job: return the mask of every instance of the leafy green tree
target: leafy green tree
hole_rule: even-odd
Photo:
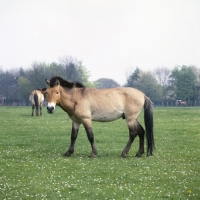
[[[192,68],[196,77],[195,79],[194,92],[194,97],[193,101],[194,99],[194,104],[192,105],[200,105],[200,69],[194,66],[192,66]]]
[[[135,85],[135,87],[145,93],[146,96],[150,97],[153,102],[157,102],[161,100],[162,98],[163,91],[162,90],[162,86],[159,84],[158,83],[155,77],[149,72],[143,72],[140,78]]]
[[[134,71],[134,72],[130,74],[127,78],[127,84],[126,82],[125,86],[130,87],[135,87],[137,85],[137,81],[140,79],[142,72],[142,70],[137,67]]]
[[[7,71],[5,72],[2,70],[0,70],[0,93],[4,95],[6,97],[7,101],[7,103],[11,102],[13,99],[13,101],[17,101],[17,92],[18,94],[17,80],[14,74],[10,71],[11,72]]]
[[[162,86],[157,82],[156,77],[151,74],[153,73],[147,72],[143,72],[138,68],[136,68],[133,73],[128,76],[127,81],[128,82],[124,85],[128,87],[133,87],[138,89],[145,93],[145,95],[146,95],[151,98],[151,100],[155,102],[159,102],[162,98],[162,92],[163,94]]]
[[[44,71],[44,73],[43,82],[45,79],[49,79],[54,76],[60,76],[62,75],[64,79],[64,77],[65,71],[61,65],[61,64],[54,62],[52,63],[48,64],[50,65],[45,64]]]
[[[117,82],[112,79],[104,78],[100,78],[102,79],[99,79],[95,81],[94,82],[95,87],[100,89],[103,88],[110,88],[119,87],[120,86]]]
[[[127,82],[125,86],[137,88],[138,89],[145,93],[145,95],[146,95],[151,98],[151,100],[155,102],[159,102],[162,98],[163,90],[162,91],[162,86],[157,82],[156,78],[152,73],[148,72],[143,72],[138,68],[136,68],[134,72],[127,78]]]
[[[89,71],[87,71],[86,66],[85,68],[82,64],[82,62],[79,62],[78,72],[79,72],[81,78],[80,82],[84,84],[85,86],[94,87],[94,86],[89,80]]]
[[[27,103],[28,103],[30,94],[33,89],[30,81],[26,78],[22,76],[19,76],[18,81],[17,79],[19,90],[19,94],[18,92],[19,98],[19,99],[26,102]]]
[[[190,66],[183,66],[181,67],[174,67],[176,68],[172,71],[171,78],[171,84],[174,85],[176,97],[178,99],[185,100],[189,100],[194,99],[195,94],[194,89],[196,80],[196,76],[194,71],[192,67]]]
[[[25,75],[24,70],[22,67],[19,69],[18,75],[20,76],[24,76]]]

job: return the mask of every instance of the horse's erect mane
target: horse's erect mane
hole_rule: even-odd
[[[72,88],[74,87],[79,88],[83,88],[85,87],[82,83],[78,82],[71,82],[66,80],[61,77],[57,76],[53,77],[50,79],[50,87],[54,87],[57,80],[59,81],[61,86],[63,87]]]

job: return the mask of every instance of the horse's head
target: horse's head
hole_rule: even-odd
[[[48,88],[47,89],[43,91],[43,93],[46,98],[48,103],[47,105],[47,109],[48,113],[53,113],[55,109],[55,106],[59,104],[60,102],[60,84],[59,80],[56,80],[53,86],[51,84],[50,86],[50,81],[46,79],[46,83],[48,86]]]

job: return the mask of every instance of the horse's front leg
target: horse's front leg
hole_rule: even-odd
[[[91,145],[92,151],[89,157],[92,158],[96,157],[97,153],[97,150],[94,143],[94,135],[92,129],[92,124],[90,120],[86,121],[84,123],[85,131],[86,129],[88,139]]]
[[[73,155],[75,142],[76,141],[80,125],[80,123],[74,122],[72,122],[72,126],[71,137],[71,141],[68,151],[63,155],[69,157],[71,156],[72,153]]]

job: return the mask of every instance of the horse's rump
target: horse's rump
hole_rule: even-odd
[[[33,97],[34,99],[34,101],[35,105],[37,111],[39,106],[39,101],[37,92],[35,92]]]
[[[31,103],[32,107],[32,117],[33,115],[35,106],[36,108],[36,115],[38,115],[38,111],[40,106],[40,115],[42,115],[42,106],[44,101],[44,97],[43,93],[39,90],[33,90],[30,95],[29,99]]]

